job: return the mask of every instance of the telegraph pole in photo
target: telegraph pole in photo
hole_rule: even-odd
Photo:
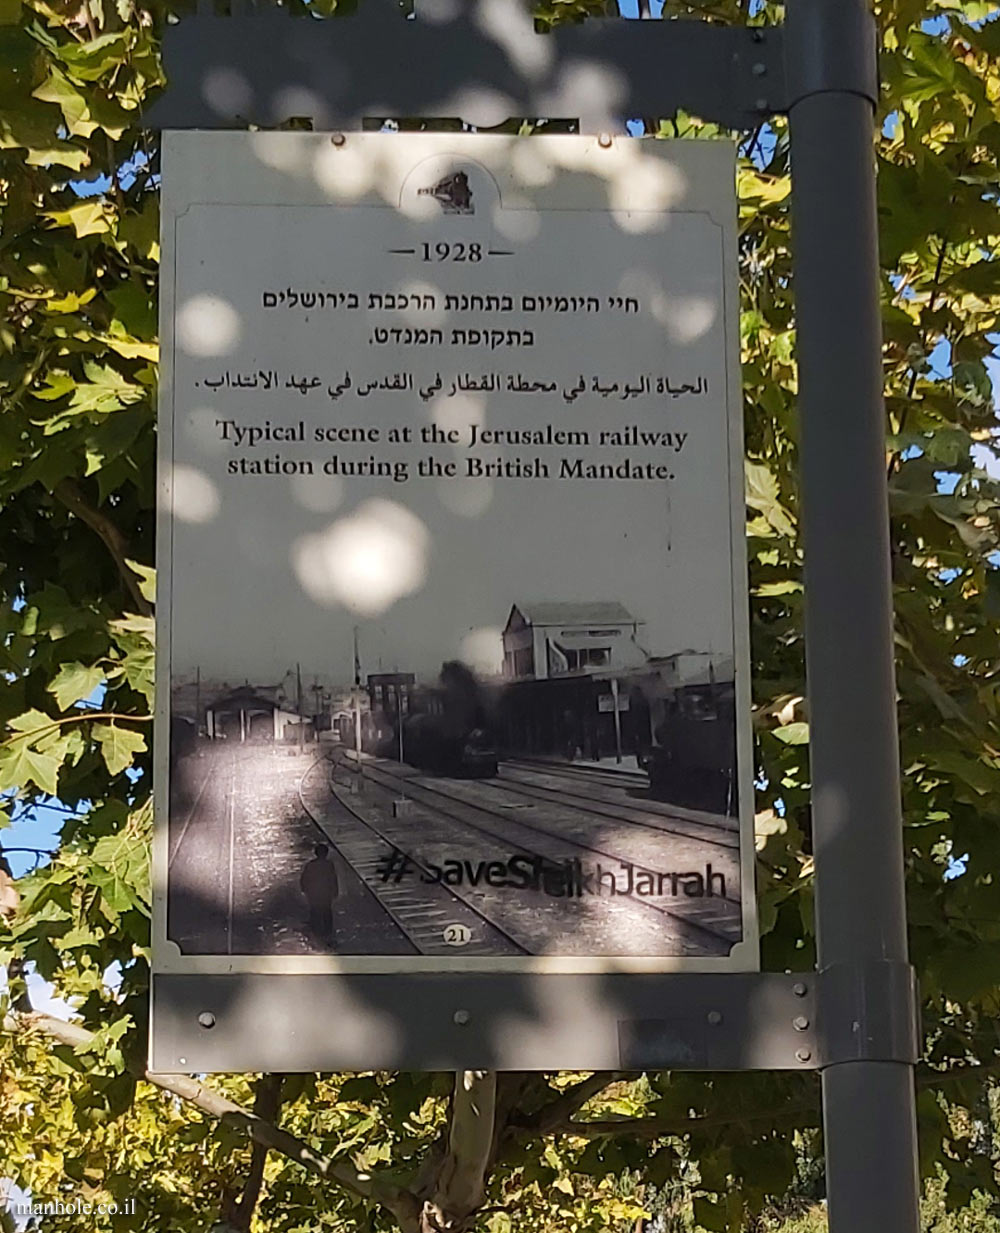
[[[298,723],[298,742],[299,752],[302,753],[304,749],[304,726],[303,703],[303,695],[301,671],[301,666],[297,662],[296,667],[297,699]]]
[[[361,694],[362,674],[359,653],[359,629],[356,624],[353,628],[354,696],[354,724],[356,784],[360,788],[361,780]]]

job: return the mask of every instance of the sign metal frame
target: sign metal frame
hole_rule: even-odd
[[[165,55],[171,86],[149,119],[157,127],[242,126],[256,106],[258,122],[277,123],[275,109],[313,112],[318,126],[350,126],[371,115],[457,116],[480,125],[518,115],[578,117],[584,130],[621,128],[628,116],[669,114],[679,107],[730,127],[751,128],[781,111],[790,117],[806,574],[807,667],[811,708],[812,821],[816,859],[818,974],[800,983],[819,982],[817,1040],[839,1040],[837,1048],[798,1046],[822,1072],[830,1227],[836,1233],[916,1233],[919,1223],[914,1067],[919,1046],[914,985],[907,949],[895,698],[873,137],[878,90],[874,23],[867,0],[790,0],[784,28],[726,29],[698,22],[615,22],[556,33],[547,51],[533,52],[530,21],[488,40],[472,8],[451,21],[407,22],[405,33],[373,15],[278,33],[281,15],[252,14],[223,21],[205,12],[166,31]],[[688,1010],[715,981],[744,1011],[784,977],[764,974],[657,975],[654,997],[661,1019],[696,1050],[706,1027],[689,1028]],[[167,986],[154,981],[154,1004],[162,1015],[169,996],[180,1035],[193,1042],[216,1027],[198,1020],[197,999]],[[643,1057],[625,1051],[635,1065],[686,1067],[664,1033]],[[292,98],[281,76],[286,39],[296,43],[299,94]],[[766,1010],[759,1031],[778,1041],[786,1008],[778,992],[779,1011]],[[457,1006],[453,1025],[462,1032],[474,1025],[471,1010]],[[721,1029],[727,1012],[713,1005],[708,1013]],[[897,1025],[876,1043],[876,1023]],[[729,1064],[748,1065],[734,1050]],[[282,1022],[297,1018],[285,1005]]]

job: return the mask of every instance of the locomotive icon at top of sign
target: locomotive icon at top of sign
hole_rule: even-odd
[[[446,214],[460,214],[469,215],[474,214],[475,208],[472,202],[472,194],[467,174],[463,171],[459,171],[445,177],[432,186],[418,189],[418,195],[432,196],[437,200]]]

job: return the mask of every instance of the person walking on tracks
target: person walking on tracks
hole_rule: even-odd
[[[336,868],[329,859],[329,846],[319,842],[314,848],[314,857],[304,866],[300,878],[300,888],[307,902],[309,913],[309,925],[316,938],[328,946],[332,941],[333,929],[333,901],[340,895]]]

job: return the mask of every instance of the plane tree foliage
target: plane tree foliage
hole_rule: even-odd
[[[630,1229],[657,1211],[663,1228],[765,1229],[765,1215],[817,1167],[819,1087],[813,1075],[294,1075],[163,1079],[145,1074],[150,894],[149,877],[157,260],[157,143],[142,114],[164,83],[158,42],[169,13],[159,0],[0,0],[0,662],[4,675],[0,780],[5,822],[48,802],[66,811],[57,850],[32,873],[13,880],[0,865],[0,958],[10,974],[0,1055],[0,1170],[41,1200],[137,1198],[143,1229],[567,1229]],[[995,4],[969,0],[881,0],[880,190],[887,472],[890,494],[910,936],[922,990],[927,1049],[919,1069],[922,1166],[938,1205],[987,1211],[997,1195],[989,1079],[1000,1060],[1000,694],[1000,494],[989,368],[1000,309],[1000,25]],[[740,137],[741,284],[756,743],[758,872],[765,967],[806,971],[814,963],[809,795],[809,712],[804,676],[787,128],[780,118]],[[773,23],[782,12],[771,0],[670,3],[667,12],[723,22]],[[77,1010],[68,1026],[31,1011],[25,968],[47,979]],[[717,136],[716,129],[687,116],[643,119],[660,136]],[[590,0],[543,0],[540,25],[586,18]],[[313,0],[299,20],[330,14],[334,0]],[[67,1230],[78,1218],[52,1216],[44,1227]],[[850,486],[850,458],[830,458]]]

